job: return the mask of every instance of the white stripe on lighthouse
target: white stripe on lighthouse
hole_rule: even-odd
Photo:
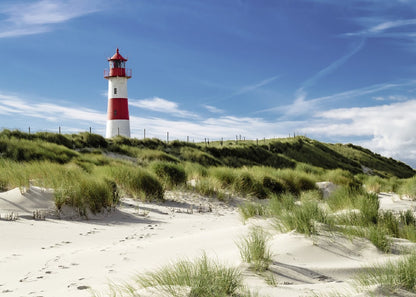
[[[108,80],[108,99],[115,98],[128,98],[127,89],[127,78],[125,77],[110,77]]]

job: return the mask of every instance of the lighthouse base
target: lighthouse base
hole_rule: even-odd
[[[109,120],[107,121],[106,130],[106,138],[111,138],[117,136],[121,136],[125,137],[130,138],[130,125],[129,120]]]

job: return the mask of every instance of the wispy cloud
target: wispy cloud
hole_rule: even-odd
[[[226,96],[219,98],[211,100],[208,101],[210,102],[217,102],[222,101],[254,91],[267,85],[273,82],[279,78],[281,76],[277,75],[265,79],[256,83],[243,86],[234,92]]]
[[[276,123],[253,117],[238,117],[227,115],[223,115],[216,117],[202,117],[194,118],[188,117],[180,119],[169,119],[165,117],[147,116],[138,116],[131,112],[130,117],[132,136],[139,138],[143,136],[143,129],[146,129],[146,136],[165,139],[166,132],[170,132],[171,139],[178,139],[185,140],[187,136],[196,141],[203,141],[205,137],[212,140],[225,139],[234,139],[237,134],[249,139],[279,137],[287,135],[287,131],[294,131],[297,122],[282,122]],[[11,118],[15,119],[20,116],[30,122],[38,119],[38,126],[43,130],[49,127],[61,125],[71,128],[73,132],[84,130],[91,125],[96,133],[104,133],[107,116],[105,112],[73,106],[64,103],[58,104],[25,98],[19,95],[13,95],[0,93],[0,127],[6,127]],[[177,108],[176,104],[166,100],[150,100],[146,103],[149,108],[156,108],[153,103],[161,103],[158,107],[164,105],[171,106],[165,111]],[[33,103],[35,101],[40,103]]]
[[[138,116],[133,113],[130,118],[133,137],[143,137],[143,129],[146,129],[146,136],[165,139],[167,131],[170,135],[170,139],[179,139],[184,140],[189,136],[191,140],[202,141],[206,138],[213,140],[223,139],[234,139],[236,135],[241,135],[247,139],[283,137],[294,131],[314,137],[334,137],[338,140],[342,138],[359,137],[367,140],[361,144],[382,154],[410,162],[414,166],[416,166],[416,137],[414,130],[416,119],[413,114],[416,109],[416,99],[400,102],[373,107],[334,109],[316,113],[314,117],[300,121],[268,121],[259,117],[239,117],[227,115],[195,119],[189,118],[176,120],[162,117]],[[85,127],[92,126],[95,133],[104,133],[106,120],[106,113],[91,109],[75,107],[64,103],[59,104],[37,100],[29,100],[18,95],[0,94],[0,126],[6,127],[11,118],[22,117],[29,122],[36,119],[41,120],[40,129],[48,129],[51,123],[64,125],[66,131],[70,128],[73,132],[85,130]],[[16,127],[25,129],[27,127]]]
[[[287,115],[292,115],[296,114],[309,113],[312,111],[317,111],[322,108],[322,104],[330,102],[339,101],[377,93],[383,91],[395,89],[399,89],[402,87],[406,87],[416,85],[416,80],[412,80],[404,82],[396,83],[387,83],[377,84],[355,89],[350,90],[325,96],[313,98],[309,100],[305,100],[305,96],[299,96],[293,103],[289,105],[279,106],[259,111],[258,113],[265,112],[277,112],[284,113]],[[380,101],[386,99],[393,100],[399,100],[401,99],[406,100],[405,97],[399,96],[390,96],[386,97],[378,96],[373,98]]]
[[[298,115],[310,112],[314,105],[315,100],[307,100],[307,89],[315,85],[319,80],[335,71],[347,62],[351,57],[357,53],[364,47],[365,43],[365,39],[363,37],[350,51],[321,70],[314,75],[303,82],[300,88],[296,90],[295,94],[295,98],[292,104],[288,106],[282,107],[278,107],[277,109],[285,112],[286,116]],[[267,110],[270,111],[271,109]]]
[[[42,0],[30,3],[14,3],[0,5],[0,15],[4,15],[0,23],[0,38],[12,37],[37,34],[46,32],[52,30],[54,24],[65,22],[75,18],[95,12],[99,10],[99,2],[96,0],[89,1],[77,0]]]
[[[368,37],[377,35],[394,28],[405,27],[413,25],[416,25],[416,19],[403,19],[405,20],[401,20],[387,21],[381,22],[376,25],[373,25],[360,31],[356,32],[347,33],[344,35],[349,36],[366,36]],[[399,35],[403,36],[403,33]]]
[[[0,114],[11,116],[14,115],[20,115],[28,117],[43,119],[47,121],[56,122],[69,121],[67,120],[75,121],[94,122],[100,124],[105,124],[106,118],[106,114],[91,109],[76,107],[63,106],[46,102],[34,103],[15,95],[0,94]]]
[[[379,101],[405,101],[409,100],[409,98],[405,96],[397,95],[392,95],[388,96],[379,96],[373,97],[374,100]]]
[[[224,110],[218,108],[210,105],[204,105],[202,106],[210,112],[213,113],[224,113]]]
[[[139,108],[153,111],[162,113],[166,113],[172,116],[179,117],[187,117],[194,118],[198,117],[196,114],[185,110],[181,110],[176,102],[170,101],[162,98],[156,97],[151,98],[139,100],[129,100],[129,105]]]

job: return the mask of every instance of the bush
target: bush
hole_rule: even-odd
[[[186,174],[189,179],[197,179],[208,176],[208,172],[207,168],[197,163],[187,162],[185,162],[184,166]]]
[[[164,192],[163,188],[161,184],[157,178],[144,169],[123,165],[119,166],[107,167],[107,170],[112,178],[114,179],[118,186],[122,189],[128,194],[146,201],[159,200],[163,200]]]
[[[221,186],[218,181],[214,178],[210,177],[206,177],[199,179],[196,183],[195,187],[195,191],[202,195],[210,197],[215,197],[219,199],[223,199],[225,198],[224,194],[221,190]]]
[[[136,150],[135,154],[139,160],[140,161],[145,161],[149,162],[158,161],[162,161],[175,163],[179,163],[179,159],[165,152],[157,150],[143,149],[141,150]]]
[[[306,191],[316,189],[315,181],[312,176],[306,173],[300,171],[296,171],[291,169],[280,170],[276,171],[276,177],[282,181],[286,189],[295,195],[299,195],[301,191]]]
[[[274,178],[269,176],[264,176],[262,180],[262,183],[263,187],[273,194],[280,194],[286,191],[286,190],[283,183],[277,179]]]
[[[78,153],[63,146],[52,143],[45,142],[40,140],[31,140],[11,138],[9,139],[4,137],[0,137],[0,149],[3,158],[21,162],[22,161],[47,160],[55,162],[62,164],[69,162],[74,157],[78,156]]]
[[[154,173],[155,173],[165,186],[169,188],[183,184],[186,182],[186,174],[184,169],[182,165],[175,164],[168,162],[164,162],[161,161],[152,163],[150,167]]]
[[[209,154],[198,149],[193,148],[189,147],[184,147],[180,149],[180,155],[183,160],[191,162],[198,163],[204,166],[217,166],[222,165],[222,162],[216,158]]]
[[[262,184],[257,181],[250,173],[246,171],[241,171],[243,172],[239,172],[235,180],[233,185],[233,189],[234,191],[243,195],[251,195],[256,197],[260,199],[266,198],[267,194]]]
[[[227,167],[215,167],[209,169],[209,175],[210,175],[217,179],[220,183],[222,187],[230,187],[235,181],[237,177],[237,174],[235,169]]]

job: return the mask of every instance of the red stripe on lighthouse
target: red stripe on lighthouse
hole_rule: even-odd
[[[110,98],[108,102],[108,120],[129,120],[128,102],[128,98]]]

